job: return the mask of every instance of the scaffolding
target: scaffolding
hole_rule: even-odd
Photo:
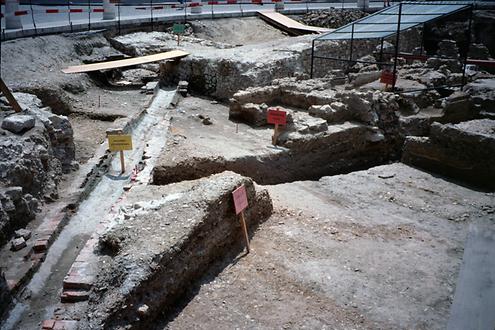
[[[393,55],[392,84],[392,91],[396,90],[396,83],[398,68],[398,58],[425,60],[431,57],[446,59],[455,59],[447,56],[429,56],[423,55],[424,43],[424,32],[423,34],[420,54],[399,53],[401,33],[422,25],[423,31],[426,23],[434,21],[462,12],[467,12],[468,21],[467,44],[460,59],[462,66],[462,83],[457,85],[435,87],[435,88],[448,87],[462,87],[466,82],[466,65],[468,61],[469,46],[471,42],[471,35],[473,8],[473,4],[464,2],[451,2],[437,1],[435,2],[402,2],[355,21],[326,34],[321,35],[312,41],[311,64],[311,78],[313,78],[315,69],[314,60],[318,59],[344,62],[352,65],[356,63],[375,64],[380,68],[392,66],[390,62],[383,62],[383,55]],[[380,52],[378,61],[364,61],[353,58],[354,40],[370,40],[372,39],[381,40]],[[316,55],[315,44],[327,41],[342,41],[349,40],[349,56],[344,58]],[[395,36],[394,53],[383,53],[383,46],[385,39]]]

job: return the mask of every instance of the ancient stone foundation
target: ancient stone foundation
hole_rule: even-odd
[[[243,183],[247,191],[249,207],[246,211],[246,218],[251,232],[271,214],[272,208],[271,200],[266,190],[256,187],[251,180],[231,172],[225,172],[197,181],[185,182],[167,186],[151,186],[132,189],[128,200],[130,204],[122,208],[116,220],[116,225],[109,229],[100,239],[101,250],[109,254],[101,268],[94,292],[90,298],[91,310],[85,322],[95,328],[116,328],[124,325],[130,329],[148,329],[157,315],[173,306],[174,302],[184,294],[191,282],[200,277],[209,264],[231,251],[237,251],[245,244],[238,218],[235,214],[231,192]]]

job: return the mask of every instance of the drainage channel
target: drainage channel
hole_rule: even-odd
[[[125,185],[129,184],[131,170],[143,160],[143,156],[146,152],[146,163],[145,172],[152,165],[165,145],[166,139],[163,133],[163,123],[166,119],[167,113],[164,109],[170,104],[175,94],[175,90],[163,90],[159,89],[151,105],[132,131],[134,149],[126,154],[126,164],[127,170],[125,174],[120,175],[120,159],[116,156],[112,162],[110,168],[85,201],[82,202],[78,210],[50,248],[43,263],[38,271],[33,277],[20,297],[5,323],[3,329],[36,329],[43,320],[51,317],[59,301],[63,280],[81,248],[89,238],[100,222],[111,210],[113,206],[123,194]],[[145,180],[141,174],[141,181]]]

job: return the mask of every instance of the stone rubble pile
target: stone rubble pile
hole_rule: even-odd
[[[308,25],[329,28],[337,28],[352,22],[363,17],[367,16],[368,14],[360,10],[356,9],[341,9],[332,8],[325,10],[311,11],[300,18],[301,22]]]
[[[40,100],[34,95],[23,93],[13,93],[24,111],[19,114],[9,109],[7,101],[1,97],[2,110],[0,113],[0,246],[8,240],[15,230],[25,226],[29,221],[33,219],[38,208],[39,200],[52,201],[58,197],[57,186],[64,172],[68,172],[74,168],[75,150],[72,127],[67,117],[52,114],[49,108],[43,108]]]
[[[287,108],[287,125],[279,140],[281,145],[293,148],[305,143],[310,139],[317,139],[329,134],[329,125],[339,125],[349,121],[359,123],[367,128],[366,140],[373,143],[385,141],[389,144],[391,152],[396,152],[400,145],[399,130],[399,109],[408,101],[395,94],[377,91],[338,90],[332,88],[332,79],[297,80],[293,78],[287,78],[274,81],[274,85],[263,87],[253,87],[236,93],[230,101],[229,118],[243,121],[255,126],[267,126],[266,115],[269,106],[282,106]]]

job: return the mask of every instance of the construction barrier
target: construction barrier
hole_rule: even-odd
[[[212,18],[215,14],[215,7],[220,6],[236,5],[235,10],[240,10],[241,14],[243,13],[242,5],[269,5],[268,9],[273,8],[276,10],[280,10],[284,9],[284,4],[299,4],[306,3],[306,10],[309,10],[307,5],[309,0],[205,0],[201,2],[194,0],[194,2],[179,3],[152,1],[146,4],[141,4],[137,6],[127,5],[123,6],[120,0],[105,0],[98,5],[92,6],[91,1],[87,5],[71,5],[70,1],[66,6],[47,7],[37,6],[20,6],[19,0],[0,0],[5,2],[5,12],[1,13],[1,17],[5,19],[5,31],[12,30],[22,30],[26,28],[22,23],[27,24],[29,29],[34,25],[35,35],[37,34],[36,27],[37,23],[45,23],[51,21],[42,19],[46,15],[60,15],[60,20],[65,20],[64,14],[66,17],[66,24],[72,29],[73,24],[78,26],[77,30],[81,31],[81,24],[87,19],[87,26],[90,31],[91,25],[102,20],[114,20],[120,31],[121,14],[125,13],[125,19],[133,18],[129,13],[129,9],[135,10],[135,14],[140,16],[149,15],[151,24],[153,29],[153,22],[159,21],[163,14],[167,14],[167,10],[173,11],[180,10],[184,11],[184,8],[189,8],[184,13],[184,20],[187,20],[187,16],[189,12],[194,15],[201,13],[204,6],[208,5],[211,10]],[[253,10],[252,6],[243,10],[246,11]],[[228,11],[233,9],[222,8],[221,11]]]

